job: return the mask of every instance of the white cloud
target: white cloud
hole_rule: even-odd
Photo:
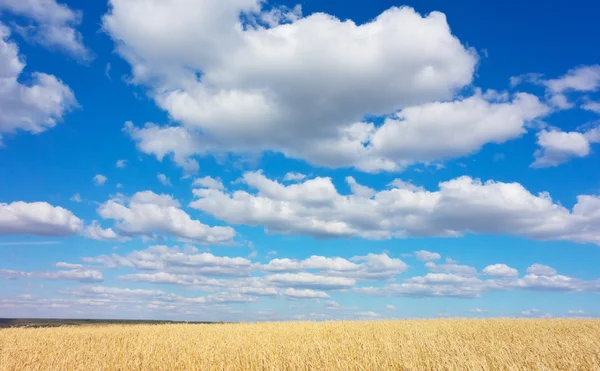
[[[354,314],[360,318],[377,318],[382,316],[378,313],[371,311],[359,311],[361,312],[357,312]]]
[[[317,291],[308,289],[302,290],[298,290],[293,288],[289,288],[282,291],[282,294],[288,297],[296,299],[328,299],[329,295],[322,291]]]
[[[260,267],[264,270],[271,272],[284,272],[316,269],[328,271],[351,271],[360,269],[360,265],[343,258],[335,257],[337,258],[330,258],[322,256],[316,256],[314,255],[309,258],[300,261],[287,258],[279,259],[274,259]]]
[[[53,280],[65,280],[83,282],[102,282],[104,279],[102,273],[96,270],[80,269],[73,269],[66,271],[56,271],[34,272],[28,272],[0,269],[0,279],[9,279],[13,280],[16,279],[35,278]]]
[[[396,308],[395,306],[391,305],[386,305],[386,309],[389,310],[395,310]]]
[[[417,259],[421,261],[426,261],[437,260],[441,258],[441,256],[439,253],[431,252],[424,250],[418,250],[420,251],[415,251],[414,253]]]
[[[589,101],[581,105],[581,108],[585,110],[591,111],[596,113],[600,113],[600,102],[593,101]]]
[[[303,273],[287,273],[268,275],[265,278],[266,281],[279,286],[297,288],[315,289],[326,290],[334,290],[352,288],[357,283],[354,279],[342,277],[335,277],[311,274],[312,273],[301,272]]]
[[[165,156],[171,156],[177,165],[181,166],[186,172],[192,174],[197,172],[199,168],[198,162],[190,157],[196,153],[196,148],[201,145],[195,137],[182,127],[160,127],[151,123],[146,124],[143,128],[138,128],[134,126],[132,122],[126,122],[123,131],[127,133],[136,143],[138,150],[144,153],[155,155],[158,160],[162,161]]]
[[[561,110],[568,109],[574,107],[574,104],[570,102],[566,96],[562,94],[556,94],[551,96],[548,100],[549,103],[554,107]]]
[[[81,203],[82,201],[81,197],[79,193],[77,193],[73,195],[70,199],[70,200],[74,202]]]
[[[15,25],[16,30],[20,33],[28,40],[42,45],[51,49],[60,49],[76,58],[86,61],[92,59],[92,54],[83,44],[83,36],[74,28],[81,23],[82,13],[71,9],[66,5],[59,3],[55,0],[3,0],[0,4],[0,10],[6,10],[20,16],[26,17],[34,23],[23,25]]]
[[[556,166],[567,161],[573,157],[586,157],[590,152],[590,143],[583,133],[575,132],[563,132],[554,130],[550,131],[543,130],[537,134],[538,138],[538,144],[541,148],[535,152],[535,160],[530,167],[544,168]]]
[[[415,185],[410,182],[404,181],[400,179],[394,179],[393,181],[388,184],[388,186],[398,189],[406,189],[410,191],[422,191],[426,190],[423,187]]]
[[[193,183],[193,186],[198,187],[202,187],[211,189],[224,190],[225,188],[221,180],[220,179],[216,179],[209,176],[206,176],[202,178],[195,179]]]
[[[468,311],[471,311],[469,312],[478,313],[484,313],[488,311],[486,310],[484,310],[480,308],[475,308]]]
[[[127,160],[118,160],[116,163],[116,167],[119,168],[125,168],[127,164]]]
[[[159,173],[157,176],[157,177],[161,184],[165,185],[166,186],[170,186],[172,185],[168,177],[164,174]]]
[[[482,271],[483,275],[498,277],[513,277],[518,276],[518,271],[515,269],[510,267],[505,264],[496,264],[490,265],[485,267]]]
[[[98,207],[98,214],[104,219],[112,219],[116,221],[114,227],[119,234],[126,236],[151,236],[155,232],[164,233],[203,244],[231,244],[236,232],[230,227],[211,227],[191,218],[186,212],[179,208],[179,203],[168,195],[159,195],[149,191],[135,193],[131,198],[125,200],[113,199],[106,202]]]
[[[456,102],[444,102],[471,83],[478,59],[474,51],[465,47],[451,32],[443,13],[433,12],[424,17],[407,7],[389,9],[367,23],[358,25],[350,20],[342,21],[322,12],[303,17],[296,11],[286,11],[287,16],[273,17],[272,11],[261,11],[262,2],[255,0],[236,0],[225,5],[214,0],[190,2],[148,3],[140,1],[111,0],[109,12],[103,19],[104,28],[116,42],[118,51],[132,66],[133,82],[150,86],[154,101],[184,126],[163,128],[152,126],[141,129],[130,126],[128,130],[143,152],[155,154],[160,160],[168,153],[183,167],[195,155],[210,152],[256,152],[271,150],[329,167],[352,166],[369,171],[398,169],[410,162],[465,155],[490,142],[500,142],[517,137],[523,132],[523,122],[541,113],[541,105],[530,96],[518,95],[512,102],[492,103],[498,96],[478,96]],[[387,115],[399,112],[384,132],[378,134],[373,124],[360,122],[367,115]],[[398,146],[384,139],[389,130],[404,133]],[[448,143],[446,133],[464,132]],[[240,25],[240,13],[248,23]],[[425,138],[422,147],[414,144]],[[181,147],[174,145],[174,140],[182,143]],[[286,24],[273,23],[278,19]]]
[[[551,268],[534,263],[528,270],[528,274],[522,277],[511,275],[496,275],[500,278],[482,279],[470,274],[466,275],[460,272],[446,273],[429,273],[424,276],[417,276],[404,279],[402,283],[394,283],[382,286],[360,287],[354,288],[355,292],[371,295],[381,296],[422,297],[446,297],[469,298],[481,297],[487,291],[527,290],[570,293],[577,292],[600,292],[600,283],[596,281],[587,281],[558,274]],[[509,272],[503,268],[503,273]],[[491,265],[500,266],[501,264]]]
[[[327,257],[314,255],[309,258],[302,260],[297,260],[286,258],[272,260],[266,264],[260,265],[261,269],[268,272],[294,272],[304,270],[320,270],[324,275],[331,276],[337,276],[349,278],[370,280],[377,279],[390,279],[406,271],[407,265],[399,259],[393,259],[385,254],[370,254],[366,256],[355,256],[349,260],[338,257],[331,258]]]
[[[75,264],[63,262],[59,262],[54,265],[59,268],[76,269],[82,269],[83,267],[83,265],[79,264]]]
[[[2,85],[0,92],[0,146],[2,142],[2,134],[24,131],[34,134],[38,134],[54,127],[61,121],[64,113],[78,105],[71,89],[54,76],[38,72],[31,73],[30,83],[26,84],[19,82],[25,78],[22,73],[25,66],[24,59],[20,56],[16,45],[8,40],[10,34],[9,29],[0,22],[0,73]],[[0,7],[6,3],[2,2]]]
[[[520,314],[526,317],[546,318],[551,318],[552,316],[551,314],[542,312],[538,309],[537,308],[533,308],[533,309],[521,311]]]
[[[119,241],[127,240],[127,237],[119,236],[112,228],[104,229],[99,225],[97,221],[93,221],[92,224],[84,228],[82,235],[88,238],[96,240]]]
[[[306,175],[301,173],[293,172],[288,172],[284,177],[283,181],[300,181],[306,178]]]
[[[95,185],[100,186],[104,185],[106,182],[108,178],[105,176],[101,174],[97,174],[99,175],[94,176],[93,181]]]
[[[586,312],[582,310],[568,310],[568,312],[567,313],[571,315],[584,315]]]
[[[56,207],[44,202],[36,202],[28,203],[20,201],[8,204],[4,203],[0,203],[0,236],[5,235],[27,235],[50,236],[66,236],[76,234],[80,232],[83,226],[83,222],[70,211],[61,207]]]
[[[345,179],[351,190],[353,194],[359,196],[359,197],[370,198],[377,193],[373,189],[362,185],[357,183],[355,179],[353,177],[349,176],[345,178]]]
[[[532,194],[519,183],[485,182],[465,176],[441,183],[438,191],[414,191],[394,188],[379,191],[370,199],[353,195],[342,195],[338,193],[330,178],[316,178],[286,186],[267,178],[261,172],[245,173],[243,179],[251,191],[236,191],[231,193],[213,189],[195,189],[194,193],[198,198],[189,205],[230,223],[265,227],[266,231],[283,234],[304,234],[319,237],[346,237],[357,236],[370,239],[385,239],[412,236],[429,236],[456,237],[466,233],[489,234],[507,234],[542,240],[565,240],[580,242],[600,243],[600,230],[595,227],[600,220],[600,215],[595,212],[600,204],[600,197],[592,195],[579,195],[572,211],[554,202],[547,193]]]
[[[525,124],[548,113],[550,109],[541,103],[537,97],[526,93],[518,93],[511,102],[489,102],[480,93],[462,100],[430,103],[419,106],[405,108],[394,117],[387,118],[382,126],[375,131],[370,140],[370,149],[384,158],[390,159],[398,163],[430,162],[436,160],[463,156],[479,150],[485,143],[502,143],[520,136],[525,132]],[[452,135],[459,131],[464,135]]]
[[[540,264],[534,264],[527,268],[527,272],[530,274],[540,276],[552,276],[556,275],[557,271],[554,269],[548,266]]]
[[[589,66],[582,66],[569,70],[566,74],[559,78],[545,81],[544,83],[551,92],[558,93],[569,91],[588,92],[597,91],[600,86],[600,65],[593,65]]]

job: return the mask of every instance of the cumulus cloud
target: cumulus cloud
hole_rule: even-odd
[[[266,276],[265,280],[270,283],[287,287],[312,289],[327,290],[332,290],[352,288],[357,283],[354,279],[342,277],[335,277],[311,274],[312,273],[301,272],[303,273],[288,273],[274,274]]]
[[[104,185],[108,179],[107,177],[101,174],[97,174],[99,175],[94,176],[93,181],[95,185],[100,186]]]
[[[423,261],[428,261],[437,260],[441,258],[441,256],[439,253],[431,252],[424,250],[419,250],[414,253],[417,259]]]
[[[96,240],[119,241],[127,240],[127,237],[119,236],[112,228],[104,229],[102,228],[97,221],[93,221],[92,224],[84,228],[82,235],[88,238]]]
[[[482,271],[483,274],[488,276],[503,277],[513,277],[518,276],[518,271],[515,269],[510,267],[505,264],[496,264],[490,265],[485,267]]]
[[[102,273],[96,270],[80,269],[79,268],[66,271],[29,272],[0,269],[0,279],[9,279],[13,280],[18,279],[32,278],[54,280],[65,280],[83,282],[102,282],[104,279]],[[61,266],[65,266],[64,262]]]
[[[306,175],[301,173],[293,172],[288,172],[284,177],[283,181],[300,181],[306,178]]]
[[[555,269],[545,265],[539,264],[534,264],[527,268],[527,272],[533,275],[542,276],[552,276],[556,275],[557,271]]]
[[[221,180],[208,176],[206,176],[202,178],[195,179],[192,186],[199,187],[207,188],[211,189],[224,190],[225,188]]]
[[[75,269],[79,269],[83,268],[83,265],[79,264],[75,264],[63,262],[59,262],[54,265],[59,268]]]
[[[252,266],[252,262],[245,258],[237,257],[233,258],[216,256],[209,253],[198,253],[198,249],[192,248],[169,247],[162,245],[156,245],[144,250],[134,251],[125,256],[114,254],[82,258],[86,263],[97,264],[110,268],[117,268],[121,267],[147,270],[162,271],[170,275],[136,276],[137,280],[170,280],[188,280],[187,275],[226,276],[248,276]]]
[[[303,290],[299,290],[292,288],[288,288],[290,289],[283,290],[282,294],[289,298],[298,299],[328,299],[329,295],[322,291],[318,291],[307,289]]]
[[[594,101],[587,101],[587,102],[581,105],[581,108],[585,110],[590,111],[597,113],[600,113],[600,102]]]
[[[119,54],[131,64],[132,82],[148,86],[156,103],[181,125],[162,127],[152,124],[139,128],[128,122],[126,129],[141,151],[154,155],[159,159],[169,156],[188,171],[199,168],[192,156],[218,152],[254,153],[268,150],[329,167],[356,167],[365,171],[397,170],[416,162],[426,162],[467,155],[490,143],[501,143],[518,137],[525,132],[526,124],[547,114],[551,109],[532,95],[524,93],[477,92],[470,97],[456,99],[456,92],[471,83],[478,59],[476,53],[462,44],[451,32],[444,14],[436,12],[423,16],[408,7],[390,8],[367,23],[361,24],[320,13],[303,16],[297,10],[275,13],[259,0],[237,0],[223,4],[214,0],[149,3],[141,1],[110,0],[109,12],[103,17],[103,27],[114,40]],[[364,120],[368,116],[388,117],[381,125]],[[568,103],[557,95],[550,104],[563,107]]]
[[[345,179],[351,190],[353,194],[359,196],[359,197],[370,198],[377,193],[373,189],[360,184],[356,182],[356,181],[353,177],[349,176],[345,178]]]
[[[484,279],[470,274],[459,273],[429,273],[424,276],[417,276],[404,279],[402,283],[393,283],[382,286],[354,287],[354,291],[360,293],[379,296],[424,297],[442,297],[473,298],[480,297],[486,292],[492,291],[525,290],[572,293],[577,292],[600,292],[600,285],[598,281],[587,281],[558,274],[551,268],[537,264],[528,267],[528,274],[522,277],[506,268],[504,264],[496,264],[486,267],[489,274],[485,274],[491,278]],[[469,267],[474,271],[476,272],[475,267]]]
[[[537,143],[541,148],[534,153],[535,160],[530,167],[538,168],[553,167],[565,162],[574,157],[585,157],[591,153],[590,143],[600,142],[600,138],[596,138],[593,130],[588,133],[572,132],[564,132],[556,130],[547,131],[543,130],[537,134],[538,139]]]
[[[570,70],[564,75],[556,79],[547,80],[544,83],[551,92],[558,93],[567,91],[590,92],[597,91],[600,87],[600,65],[593,65],[589,66],[581,66]]]
[[[152,123],[148,123],[142,128],[135,127],[132,122],[126,122],[123,131],[129,135],[136,143],[138,150],[144,153],[154,155],[161,162],[165,156],[172,157],[174,162],[190,174],[196,173],[199,169],[199,165],[197,161],[190,157],[199,152],[197,149],[202,144],[198,138],[182,127],[160,127]]]
[[[83,227],[83,221],[78,218],[70,211],[61,207],[56,207],[44,202],[35,202],[29,203],[18,201],[8,204],[4,203],[0,203],[0,235],[26,235],[49,236],[66,236],[79,233]]]
[[[135,193],[131,198],[122,200],[118,198],[112,199],[99,206],[98,213],[103,219],[115,219],[114,229],[122,236],[142,236],[151,237],[155,232],[168,234],[181,238],[204,244],[231,244],[236,232],[230,227],[211,227],[191,218],[186,212],[179,208],[179,202],[168,195],[159,195],[149,191]]]
[[[59,3],[55,0],[3,0],[0,4],[0,10],[5,10],[22,17],[25,17],[31,22],[27,24],[15,24],[15,29],[28,40],[42,45],[48,48],[61,50],[80,60],[87,61],[92,58],[92,53],[83,45],[83,38],[80,32],[75,29],[81,22],[82,16],[81,12],[70,9],[67,5]]]
[[[39,134],[54,127],[61,121],[64,114],[77,105],[75,98],[71,89],[54,76],[38,72],[32,72],[29,83],[20,83],[23,78],[22,72],[25,67],[24,59],[19,54],[17,46],[8,39],[10,35],[9,29],[0,22],[0,81],[2,85],[0,92],[0,146],[3,133],[13,133],[24,131],[34,134]],[[7,3],[2,1],[0,7]]]
[[[247,172],[241,180],[251,189],[230,192],[213,189],[197,189],[193,191],[197,198],[190,206],[232,224],[242,224],[254,226],[264,226],[266,231],[271,233],[308,235],[316,237],[361,237],[369,239],[384,239],[420,236],[456,237],[468,233],[521,236],[541,240],[566,240],[585,243],[600,243],[600,231],[597,226],[600,216],[596,211],[600,202],[597,195],[579,195],[574,207],[570,210],[553,202],[549,194],[545,193],[534,195],[518,183],[507,183],[491,181],[484,182],[465,176],[439,183],[439,189],[435,191],[401,189],[395,188],[378,191],[372,198],[339,194],[330,178],[316,178],[288,185],[267,178],[260,172]]]
[[[116,167],[119,168],[125,168],[127,164],[127,160],[118,160],[116,163]]]

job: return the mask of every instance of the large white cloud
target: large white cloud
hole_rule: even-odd
[[[83,227],[83,222],[70,211],[61,207],[56,207],[44,202],[35,202],[29,203],[18,201],[8,204],[4,203],[0,203],[0,236],[5,235],[27,235],[50,236],[66,236],[79,233]]]
[[[187,169],[198,169],[193,155],[224,151],[245,152],[276,151],[317,164],[333,167],[354,166],[366,171],[397,170],[409,164],[467,155],[488,143],[501,143],[524,133],[526,123],[548,113],[549,108],[532,95],[476,91],[471,97],[455,99],[457,91],[471,83],[478,59],[476,53],[462,44],[451,32],[444,14],[435,12],[422,16],[409,7],[391,8],[367,23],[358,25],[350,20],[342,21],[322,12],[302,17],[297,9],[266,12],[260,9],[265,4],[257,0],[237,0],[223,4],[215,0],[162,2],[111,0],[109,11],[103,19],[104,28],[116,43],[118,52],[131,64],[133,82],[150,86],[155,101],[183,126],[160,127],[152,123],[140,129],[128,123],[127,130],[142,151],[161,158],[171,154],[177,163]],[[390,115],[381,126],[368,122],[367,117]]]
[[[159,195],[149,191],[144,191],[135,194],[124,202],[119,198],[112,199],[99,206],[98,213],[102,218],[116,220],[114,227],[122,236],[152,236],[154,232],[164,233],[203,244],[231,244],[236,232],[230,227],[211,227],[191,218],[186,212],[179,208],[179,203],[168,195]]]
[[[554,202],[547,193],[533,194],[518,183],[484,182],[465,176],[441,183],[437,192],[418,189],[394,188],[380,191],[370,198],[353,195],[341,195],[336,189],[330,178],[315,178],[287,186],[267,178],[259,171],[244,174],[243,181],[252,191],[241,190],[228,192],[212,189],[195,189],[194,193],[198,198],[189,206],[209,213],[216,217],[229,223],[262,226],[269,232],[285,234],[302,234],[320,237],[347,237],[358,236],[370,239],[383,239],[412,236],[432,236],[455,237],[466,233],[515,235],[542,240],[565,240],[600,244],[600,197],[592,195],[579,195],[574,207],[570,210]]]
[[[16,45],[8,40],[10,33],[7,27],[0,22],[0,146],[3,133],[14,133],[20,131],[24,131],[35,134],[43,132],[55,126],[62,119],[62,115],[77,104],[72,91],[54,76],[38,72],[32,72],[30,84],[24,84],[20,82],[25,64],[19,53]]]
[[[92,55],[90,51],[83,45],[83,36],[74,28],[81,23],[82,13],[71,9],[65,4],[59,3],[55,0],[2,0],[0,3],[0,10],[6,10],[20,16],[26,17],[34,22],[33,24],[19,25],[15,25],[16,30],[29,40],[43,45],[52,49],[56,48],[64,51],[77,58],[85,61],[91,59]]]

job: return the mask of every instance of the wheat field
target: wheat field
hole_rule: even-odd
[[[281,370],[600,370],[600,320],[527,320],[491,319],[487,320],[441,319],[436,320],[258,323],[192,325],[188,324],[166,325],[109,325],[31,329],[25,328],[0,329],[0,370]]]

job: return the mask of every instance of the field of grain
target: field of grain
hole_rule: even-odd
[[[480,320],[444,319],[440,320],[407,320],[389,321],[257,323],[198,325],[106,325],[33,329],[13,328],[0,330],[0,370],[286,370],[600,370],[600,320]]]

